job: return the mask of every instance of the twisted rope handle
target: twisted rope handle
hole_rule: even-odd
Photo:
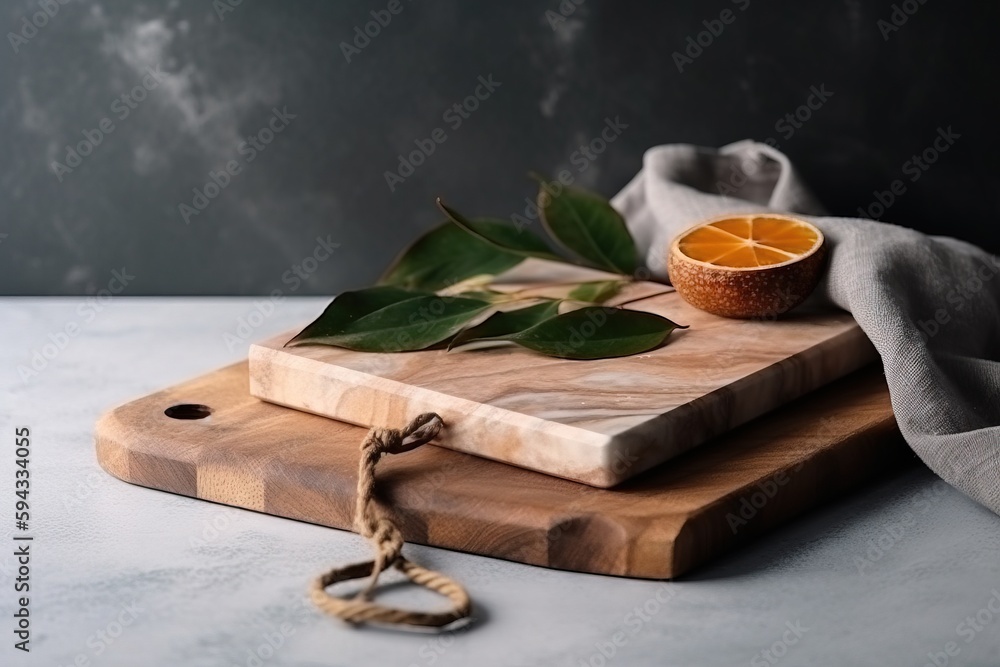
[[[369,561],[332,569],[314,580],[310,588],[310,598],[323,611],[354,625],[371,622],[396,625],[442,627],[471,615],[471,601],[465,589],[459,584],[443,574],[423,567],[406,559],[401,552],[404,542],[402,535],[389,515],[374,501],[375,467],[384,454],[395,454],[410,451],[432,440],[443,427],[443,421],[436,413],[424,413],[415,418],[404,429],[372,428],[362,443],[354,524],[359,533],[371,542],[375,550],[375,558]],[[371,598],[381,573],[393,566],[416,584],[443,595],[451,601],[452,609],[442,612],[420,612],[387,607],[373,602]],[[333,584],[362,577],[370,578],[365,587],[352,598],[342,598],[329,594],[326,589]]]

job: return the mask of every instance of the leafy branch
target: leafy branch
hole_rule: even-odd
[[[687,328],[652,313],[602,305],[631,283],[638,268],[636,245],[621,216],[606,200],[593,193],[567,187],[556,189],[535,175],[540,184],[536,199],[543,227],[552,242],[523,227],[495,218],[468,218],[438,198],[436,203],[447,219],[415,241],[395,259],[374,287],[339,294],[320,316],[286,345],[322,344],[369,352],[400,352],[432,348],[513,344],[550,356],[574,359],[595,359],[637,354],[660,346],[675,328]],[[535,285],[511,291],[496,288],[493,279],[529,258],[567,263],[618,275],[616,279]]]

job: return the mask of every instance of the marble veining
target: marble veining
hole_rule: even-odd
[[[728,320],[696,310],[661,285],[640,282],[629,290],[655,295],[629,305],[689,325],[690,329],[672,334],[666,345],[640,356],[590,361],[551,359],[517,347],[451,352],[436,350],[389,355],[361,353],[325,346],[282,347],[296,332],[289,332],[250,347],[251,393],[259,398],[352,423],[366,425],[402,423],[421,411],[433,410],[446,415],[451,435],[442,444],[471,453],[602,487],[612,486],[877,359],[873,349],[851,316],[843,312],[796,312],[774,322]],[[624,467],[618,464],[624,456],[638,462]]]

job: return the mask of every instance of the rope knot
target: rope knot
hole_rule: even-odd
[[[362,450],[370,450],[379,454],[385,453],[398,454],[413,450],[431,441],[437,436],[444,424],[440,417],[434,413],[424,413],[414,418],[404,429],[380,428],[373,428],[361,446]]]

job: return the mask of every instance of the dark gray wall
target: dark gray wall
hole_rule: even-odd
[[[571,156],[580,143],[598,135],[607,117],[619,117],[629,128],[579,176],[579,183],[611,195],[633,175],[647,146],[682,140],[712,146],[747,137],[777,139],[834,213],[853,214],[898,178],[907,188],[881,218],[1000,249],[997,227],[997,3],[908,0],[906,22],[889,33],[892,2],[725,1],[685,2],[586,0],[554,31],[545,15],[560,8],[559,0],[493,2],[401,0],[402,11],[348,63],[341,46],[387,1],[242,3],[219,15],[223,0],[152,3],[68,1],[33,33],[22,21],[42,22],[43,1],[4,3],[0,25],[8,35],[0,49],[0,205],[0,292],[7,294],[81,294],[102,290],[123,266],[130,275],[127,294],[257,294],[276,289],[299,294],[327,294],[368,283],[403,245],[439,219],[431,202],[439,193],[472,213],[508,216],[532,190],[526,170],[576,169]],[[414,174],[390,192],[383,173],[439,126],[448,137]],[[735,19],[681,73],[671,56],[728,8]],[[232,159],[241,170],[189,224],[178,210]],[[961,137],[914,183],[904,164],[950,125]],[[822,84],[834,95],[790,137],[775,125]],[[442,114],[475,90],[479,76],[502,83],[456,130]],[[68,174],[52,166],[106,118],[115,128]],[[267,126],[275,107],[296,116],[251,162],[241,142]],[[298,287],[291,274],[326,236],[340,247]],[[162,73],[134,108],[121,101],[157,65]]]

